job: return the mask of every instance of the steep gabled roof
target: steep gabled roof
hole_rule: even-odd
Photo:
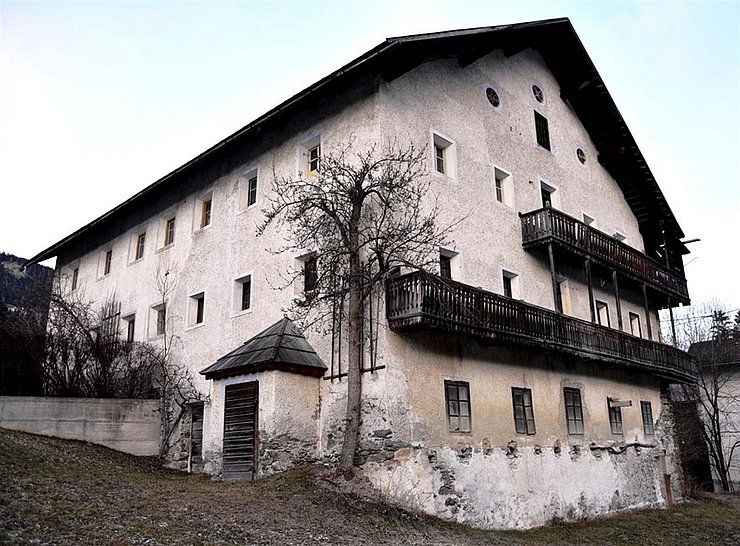
[[[319,377],[327,370],[326,366],[293,322],[289,318],[284,318],[250,339],[236,349],[218,359],[215,363],[199,372],[208,379],[220,379],[232,376],[270,370],[279,370]]]
[[[599,153],[598,159],[616,180],[639,224],[647,252],[654,257],[663,243],[663,229],[669,250],[671,265],[683,273],[681,255],[688,252],[680,240],[684,235],[626,124],[571,24],[567,18],[388,38],[379,45],[292,97],[138,193],[110,211],[31,258],[28,263],[35,263],[55,256],[90,231],[109,225],[144,201],[160,194],[210,160],[241,144],[322,97],[339,92],[357,78],[376,74],[390,82],[427,60],[453,57],[464,67],[496,49],[510,56],[529,47],[538,51],[559,83],[562,98],[570,104],[587,130]]]

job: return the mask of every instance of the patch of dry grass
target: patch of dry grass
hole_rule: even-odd
[[[160,469],[156,459],[138,458],[93,445],[0,430],[0,544],[246,544],[269,545],[339,544],[346,545],[421,544],[429,545],[536,544],[740,544],[740,501],[737,497],[682,504],[671,510],[642,510],[592,522],[567,524],[526,532],[486,532],[408,513],[367,498],[361,498],[319,466],[301,468],[252,483],[211,482],[206,476],[186,474]]]

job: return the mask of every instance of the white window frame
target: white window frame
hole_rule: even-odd
[[[542,207],[544,207],[544,203],[541,202],[542,189],[546,189],[550,192],[551,196],[551,207],[558,210],[562,210],[561,205],[561,201],[560,190],[558,186],[543,178],[539,176],[539,183],[537,188],[538,192],[538,201],[540,201]]]
[[[195,200],[193,208],[193,222],[192,233],[194,234],[208,229],[213,225],[214,215],[213,216],[214,210],[213,190],[211,189],[201,193]],[[203,215],[203,209],[206,202],[211,201],[210,220],[207,225],[202,225]],[[174,233],[177,235],[177,228]]]
[[[304,269],[306,262],[317,256],[317,251],[305,251],[297,254],[294,258],[294,267],[295,277],[293,283],[295,296],[302,296],[304,293],[305,280],[304,275]]]
[[[157,339],[162,338],[166,335],[167,321],[167,305],[164,303],[159,303],[149,307],[147,322],[147,339]],[[164,310],[165,314],[163,328],[163,333],[158,333],[158,320],[159,312]]]
[[[431,151],[431,171],[433,175],[451,180],[456,182],[458,178],[457,173],[457,146],[455,141],[437,130],[431,129],[430,135]],[[444,172],[439,172],[437,168],[436,149],[439,145],[443,150]]]
[[[503,278],[506,277],[511,279],[512,299],[520,300],[522,299],[520,273],[513,269],[502,265],[500,269],[499,280],[500,284],[500,294],[505,296],[504,283]]]
[[[134,342],[136,339],[136,330],[137,332],[136,323],[136,313],[129,313],[121,317],[124,327],[123,334],[126,342]],[[131,340],[128,336],[131,322],[133,322],[133,335]]]
[[[629,239],[628,235],[623,232],[622,230],[618,229],[617,229],[613,235],[613,238],[623,243],[628,244],[628,239]]]
[[[611,319],[609,306],[608,302],[600,300],[594,300],[594,308],[596,313],[597,323],[601,326],[611,328]],[[606,324],[603,324],[602,319],[600,312],[599,304],[603,304],[604,308],[606,311],[605,315],[606,319]]]
[[[232,317],[236,317],[254,312],[253,311],[255,299],[254,296],[254,289],[255,285],[254,280],[254,275],[252,271],[249,271],[237,276],[233,281],[232,300]],[[250,304],[248,309],[242,309],[242,304],[243,284],[246,279],[249,279],[250,283]]]
[[[514,188],[512,173],[498,165],[494,165],[493,170],[493,186],[494,200],[496,203],[504,205],[510,208],[514,208]],[[502,196],[503,200],[499,202],[496,192],[496,182],[499,176],[499,173],[503,175],[501,180],[502,186]]]
[[[104,247],[99,253],[98,264],[97,277],[97,281],[108,277],[113,269],[113,245]],[[105,270],[106,264],[106,259],[109,252],[111,253],[111,260],[109,270],[106,274]]]
[[[177,241],[179,231],[178,220],[177,208],[172,208],[160,215],[157,223],[156,244],[156,252],[171,248]],[[175,222],[174,227],[174,237],[172,242],[165,244],[165,238],[167,231],[167,224],[173,218]]]
[[[309,151],[319,145],[320,149],[319,158],[323,155],[324,149],[324,140],[321,132],[316,131],[306,138],[303,138],[299,144],[297,152],[297,169],[298,175],[308,179],[316,176],[317,172],[309,172],[309,159],[308,155]]]
[[[149,245],[151,237],[147,225],[142,225],[133,230],[130,237],[128,253],[128,265],[140,262],[144,260],[147,254],[147,246]],[[143,253],[140,258],[135,257],[138,244],[138,237],[143,234],[145,236]]]
[[[261,181],[260,169],[259,166],[254,166],[244,171],[238,178],[238,212],[243,212],[258,207],[260,199],[259,195],[260,191]],[[249,183],[253,178],[257,178],[257,190],[255,203],[250,205],[248,204],[249,194]]]
[[[643,334],[642,317],[637,311],[628,309],[628,320],[630,329],[630,333],[634,336],[638,337],[643,338]],[[637,317],[638,333],[634,333],[633,322],[633,317]]]
[[[186,330],[190,330],[204,326],[206,321],[205,318],[205,290],[201,290],[193,293],[188,297],[187,318],[187,326]],[[198,323],[197,319],[198,303],[199,301],[203,302],[202,320]]]
[[[439,257],[444,256],[450,259],[451,280],[462,282],[463,278],[463,272],[462,255],[460,250],[449,246],[440,246],[438,249]],[[437,273],[441,275],[441,265],[438,260],[438,268]]]

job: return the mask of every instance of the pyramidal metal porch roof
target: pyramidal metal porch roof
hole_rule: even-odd
[[[251,338],[236,349],[218,359],[215,363],[200,372],[207,379],[220,379],[232,376],[270,370],[280,370],[300,374],[321,377],[328,368],[301,332],[289,318],[285,317],[273,325]]]

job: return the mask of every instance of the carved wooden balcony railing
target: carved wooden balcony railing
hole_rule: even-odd
[[[441,329],[450,332],[532,346],[574,355],[585,359],[601,361],[639,368],[675,381],[692,382],[697,379],[697,371],[690,355],[671,346],[633,336],[620,331],[604,327],[517,300],[427,274],[418,272],[389,280],[386,289],[386,313],[390,328],[394,330],[421,328]]]
[[[550,208],[544,208],[521,215],[523,247],[528,249],[551,242],[570,251],[593,260],[613,269],[670,297],[675,301],[686,304],[690,303],[686,280],[682,275],[668,268],[636,249],[560,211]]]

